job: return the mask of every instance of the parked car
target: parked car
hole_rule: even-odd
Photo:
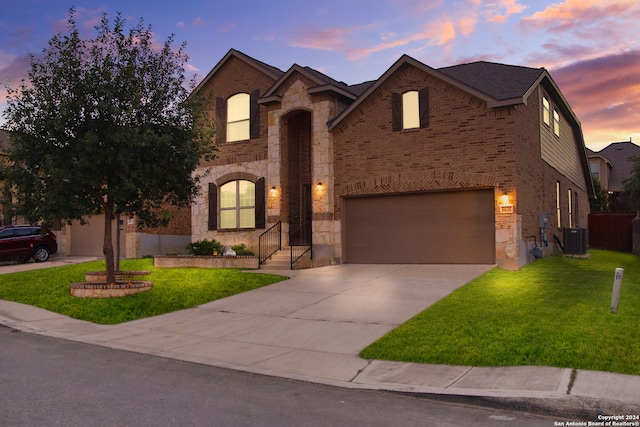
[[[41,226],[27,225],[19,225],[17,226],[4,226],[0,227],[0,258],[4,258],[15,259],[21,262],[26,262],[32,258],[37,262],[43,262],[49,259],[50,254],[57,253],[57,246],[56,235],[50,230]]]

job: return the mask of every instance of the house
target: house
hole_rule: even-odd
[[[517,269],[532,259],[530,248],[537,243],[548,253],[554,250],[553,236],[565,227],[585,227],[593,188],[580,123],[547,70],[481,62],[434,69],[404,54],[377,80],[354,85],[339,82],[311,68],[294,64],[285,72],[231,48],[195,89],[214,96],[220,147],[217,159],[200,163],[199,172],[209,171],[202,181],[205,190],[192,206],[192,241],[214,238],[227,246],[243,243],[263,253],[261,240],[281,239],[285,251],[305,245],[313,249],[305,254],[307,265],[316,266],[337,263],[494,263],[505,269]]]
[[[609,209],[613,211],[624,211],[629,210],[629,206],[621,197],[624,186],[623,181],[631,176],[634,164],[631,158],[635,156],[640,156],[640,146],[636,145],[631,141],[615,142],[596,152],[587,149],[589,163],[592,178],[599,180],[603,189],[608,192]]]

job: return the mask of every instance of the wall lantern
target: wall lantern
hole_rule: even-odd
[[[318,182],[318,184],[316,186],[317,191],[320,192],[323,190],[323,186],[322,182]]]
[[[502,214],[510,214],[514,213],[514,207],[512,203],[508,194],[504,193],[501,197],[500,195],[499,204],[499,213]]]
[[[270,196],[275,198],[277,195],[277,190],[275,186],[272,186],[270,189]]]

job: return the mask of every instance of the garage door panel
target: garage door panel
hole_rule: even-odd
[[[345,261],[351,263],[495,263],[495,236],[493,190],[428,193],[367,197],[346,199],[344,207],[345,217]]]

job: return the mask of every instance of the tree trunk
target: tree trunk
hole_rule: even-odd
[[[103,255],[104,253],[106,264],[106,283],[109,285],[115,285],[115,270],[114,253],[112,235],[112,227],[114,214],[112,205],[106,203],[104,211],[105,221],[104,236]]]
[[[117,216],[116,214],[116,236],[115,259],[115,271],[118,272],[120,271],[120,262],[121,252],[120,254],[121,240],[120,219],[121,217],[119,213]]]

